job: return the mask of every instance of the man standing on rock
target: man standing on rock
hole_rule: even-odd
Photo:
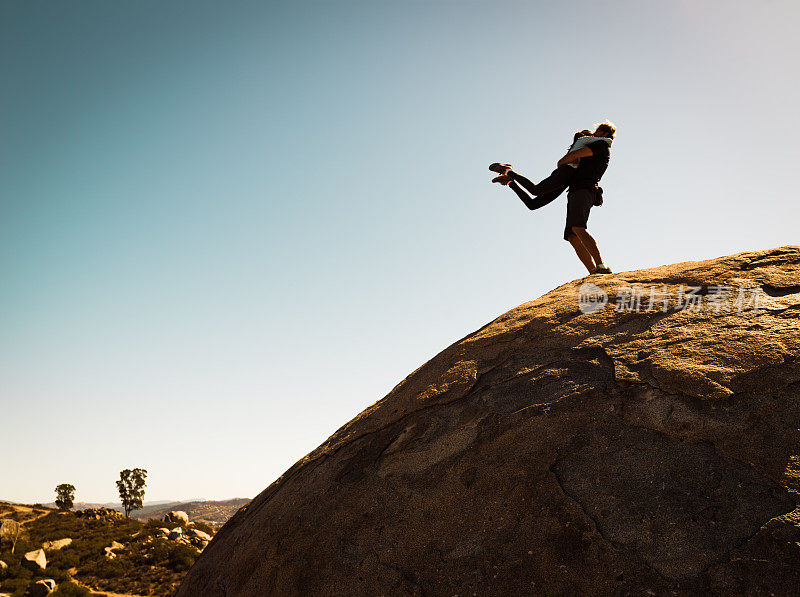
[[[558,161],[558,169],[537,185],[513,170],[510,164],[492,163],[488,169],[501,175],[491,181],[510,186],[530,209],[536,209],[552,201],[561,191],[554,192],[554,188],[568,180],[569,185],[566,223],[563,238],[571,243],[579,258],[590,274],[608,274],[612,271],[604,264],[595,240],[587,231],[587,224],[591,206],[603,204],[602,193],[598,184],[609,164],[611,143],[617,131],[613,123],[606,121],[599,124],[591,135],[583,138],[576,138],[576,142],[567,154]],[[526,190],[535,197],[528,196]],[[579,164],[574,168],[575,161]]]

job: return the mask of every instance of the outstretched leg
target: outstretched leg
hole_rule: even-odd
[[[532,197],[513,180],[508,183],[508,185],[519,197],[530,210],[534,210],[544,206],[550,203],[558,197],[563,192],[564,188],[542,195]]]
[[[563,165],[554,170],[550,175],[537,184],[510,169],[507,174],[530,193],[535,196],[549,195],[550,193],[557,192],[557,196],[567,188],[574,177],[575,169],[568,165]]]

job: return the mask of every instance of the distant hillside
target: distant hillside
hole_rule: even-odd
[[[120,502],[107,502],[103,503],[87,502],[74,502],[72,510],[82,510],[88,508],[98,508],[102,507],[116,510],[122,512],[123,508]],[[161,500],[159,501],[145,501],[143,511],[149,512],[155,509],[159,509],[178,504],[185,503],[178,500]],[[55,502],[49,502],[41,505],[48,508],[57,508]],[[7,503],[15,503],[9,501]]]
[[[84,502],[74,502],[72,510],[76,511],[79,510],[83,510],[89,508],[98,508],[102,507],[122,511],[122,506],[118,503],[106,503]],[[58,509],[54,501],[41,504],[44,508]],[[6,503],[12,503],[11,501]]]
[[[154,507],[146,507],[141,510],[132,513],[132,517],[138,520],[161,519],[171,510],[181,510],[187,513],[190,521],[207,524],[213,527],[220,527],[243,506],[251,501],[247,498],[234,498],[229,500],[217,501],[196,501],[170,504],[166,506]]]
[[[149,502],[145,501],[142,509],[131,513],[131,517],[137,520],[144,521],[155,519],[161,520],[167,512],[174,510],[181,510],[186,512],[191,521],[201,522],[216,528],[222,526],[237,510],[251,500],[246,498],[233,498],[229,500],[215,501],[208,500],[176,501],[159,501]],[[73,511],[103,507],[123,512],[121,504],[113,502],[100,503],[84,502],[74,502]],[[41,505],[46,508],[57,509],[54,501]]]
[[[106,594],[121,597],[153,596],[168,597],[173,594],[183,576],[214,535],[215,530],[206,524],[154,521],[146,523],[125,518],[120,514],[107,508],[90,513],[50,510],[38,505],[32,506],[0,502],[0,518],[4,532],[0,536],[0,596],[25,597],[31,594],[45,594],[42,584],[50,583],[59,586],[54,595],[68,595],[75,597]]]

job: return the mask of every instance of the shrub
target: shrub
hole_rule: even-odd
[[[129,567],[128,557],[118,557],[112,560],[104,558],[96,561],[86,566],[81,570],[81,574],[92,576],[99,578],[106,579],[118,578],[124,576]]]
[[[7,571],[7,579],[22,579],[28,582],[33,578],[33,573],[29,570],[21,565],[21,555],[12,555],[9,550],[0,554],[0,559],[7,563],[8,567]]]
[[[68,580],[70,576],[66,571],[52,566],[48,563],[46,570],[44,574],[46,578],[50,578],[54,580],[58,583]]]
[[[12,545],[8,543],[3,544],[4,549],[3,553],[9,554],[9,557],[18,557],[27,552],[39,548],[26,537],[21,537],[16,543],[14,550],[14,555],[11,554]]]
[[[0,591],[11,593],[13,597],[21,597],[25,595],[28,587],[31,583],[30,577],[28,578],[11,578],[4,581],[0,585]]]
[[[28,525],[32,539],[55,540],[67,537],[73,537],[76,530],[83,528],[82,521],[75,516],[74,513],[68,512],[60,513],[56,512],[52,512]]]
[[[198,554],[197,550],[193,547],[186,545],[175,545],[171,550],[169,554],[169,567],[175,571],[184,571],[189,569],[194,563]]]
[[[78,567],[80,562],[80,558],[77,552],[70,546],[57,551],[47,552],[48,564],[48,569],[52,566],[66,570],[73,567]]]
[[[148,552],[150,556],[148,563],[152,565],[164,565],[168,562],[170,557],[171,546],[166,540],[156,540]]]
[[[213,537],[215,533],[214,529],[209,525],[205,523],[199,522],[195,524],[194,528],[198,530],[202,531],[208,534]]]

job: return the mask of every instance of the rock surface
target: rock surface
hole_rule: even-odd
[[[125,549],[125,545],[121,543],[116,541],[112,541],[111,545],[103,548],[103,553],[105,557],[109,559],[113,559],[117,557],[116,552]]]
[[[213,539],[183,581],[177,595],[486,594],[668,594],[672,591],[717,594],[800,594],[800,266],[800,246],[786,247],[572,281],[503,315],[434,357],[295,465],[234,516]],[[667,300],[667,310],[626,310],[634,283],[685,302],[687,286],[698,286],[699,310],[682,309]],[[719,308],[719,285],[762,287],[758,309]],[[598,285],[609,299],[593,312],[579,308],[578,294],[584,281]]]
[[[65,538],[52,541],[47,541],[42,544],[42,548],[47,551],[48,550],[54,550],[52,551],[60,550],[72,544],[72,538]]]
[[[40,549],[25,553],[21,561],[22,566],[34,572],[40,572],[46,569],[47,561],[44,550]]]
[[[57,585],[54,579],[44,579],[36,581],[29,589],[27,593],[28,597],[45,597],[53,592]]]
[[[98,507],[96,508],[87,508],[83,510],[79,510],[75,512],[75,515],[81,518],[96,520],[118,520],[124,518],[124,516],[121,512],[105,507]]]
[[[192,529],[188,532],[191,537],[206,541],[211,541],[211,536],[207,533],[203,531],[196,529]]]
[[[189,522],[189,517],[185,511],[171,511],[164,516],[164,522],[173,522],[177,523],[186,524]]]

